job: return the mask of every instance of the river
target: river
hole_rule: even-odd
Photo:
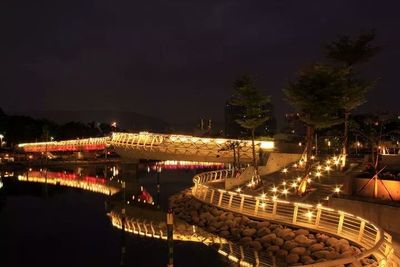
[[[56,185],[47,185],[23,181],[18,178],[18,172],[11,177],[5,177],[3,172],[3,186],[0,190],[0,266],[12,267],[17,266],[69,266],[108,266],[120,266],[121,252],[121,231],[112,226],[105,212],[105,201],[108,196],[83,190]],[[126,261],[124,266],[166,266],[167,260],[167,242],[128,234],[126,240]],[[213,248],[197,243],[174,241],[174,266],[229,266],[227,259],[218,254]],[[160,205],[162,209],[166,209],[168,205],[168,197],[177,192],[191,186],[194,170],[163,170],[160,176]],[[99,166],[95,167],[85,167],[51,170],[55,173],[71,174],[77,171],[91,175],[97,179],[118,179],[118,176],[108,178],[99,176],[113,169],[109,166]],[[138,185],[143,187],[156,199],[157,189],[155,172],[148,172],[144,169],[138,173]]]

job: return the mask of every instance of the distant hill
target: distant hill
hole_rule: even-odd
[[[108,123],[117,122],[118,128],[131,131],[150,131],[163,133],[164,132],[168,132],[170,128],[169,124],[162,119],[141,114],[134,112],[106,110],[86,110],[74,111],[52,110],[45,111],[31,110],[24,111],[6,112],[11,115],[23,115],[30,116],[37,119],[47,119],[61,124],[73,121],[77,121],[85,123],[93,122],[103,122]]]

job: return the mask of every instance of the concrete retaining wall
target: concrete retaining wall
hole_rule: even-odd
[[[259,166],[259,174],[262,176],[270,174],[279,171],[283,168],[289,164],[296,162],[301,159],[301,154],[287,153],[271,152],[268,157],[267,162],[265,166]],[[253,167],[248,167],[239,177],[235,178],[226,179],[225,184],[225,190],[229,190],[250,181],[253,174]]]

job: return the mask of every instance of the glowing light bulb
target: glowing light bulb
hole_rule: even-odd
[[[287,189],[283,189],[282,192],[283,194],[287,195],[288,194],[288,190]]]
[[[241,192],[241,188],[237,188],[236,191],[236,192],[240,193]]]
[[[282,171],[283,173],[287,173],[288,171],[287,167],[286,169],[285,167]]]
[[[328,165],[332,164],[331,163],[331,160],[327,160],[326,163]]]
[[[274,187],[270,190],[275,193],[276,193],[278,189],[275,187]]]
[[[336,187],[334,190],[335,193],[339,193],[341,191],[340,187]]]
[[[283,185],[285,186],[287,184],[286,181],[283,181],[282,184]]]
[[[297,183],[295,182],[294,181],[291,185],[292,188],[296,188],[297,187]]]
[[[308,178],[307,181],[309,183],[311,183],[312,180],[310,179],[312,178]]]
[[[292,166],[295,168],[299,167],[298,166],[298,164],[296,163]]]
[[[305,216],[309,219],[311,219],[313,217],[313,213],[310,211],[309,211],[305,213]]]
[[[316,177],[321,177],[321,172],[316,172],[315,176],[316,174]]]
[[[301,177],[297,177],[296,179],[299,183],[302,179]]]
[[[331,169],[331,167],[330,166],[326,166],[325,169],[325,171],[330,171]]]
[[[314,154],[313,156],[312,154],[311,159],[314,160],[315,158]]]
[[[277,200],[277,196],[275,194],[272,198],[273,201],[276,201]]]
[[[265,198],[266,196],[265,192],[264,194],[263,192],[260,196],[261,198]]]
[[[317,170],[321,170],[322,168],[322,166],[318,165],[317,168]]]

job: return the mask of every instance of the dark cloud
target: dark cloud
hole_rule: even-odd
[[[224,101],[230,96],[232,80],[241,72],[250,72],[256,76],[260,87],[272,96],[278,115],[289,109],[282,99],[281,89],[299,67],[322,58],[321,45],[333,39],[339,34],[355,34],[363,30],[375,28],[378,34],[377,43],[383,46],[383,52],[373,60],[367,70],[371,77],[383,77],[364,109],[369,110],[380,108],[398,112],[397,65],[400,60],[398,31],[400,22],[397,12],[400,6],[398,1],[285,1],[129,1],[83,0],[79,1],[51,0],[31,1],[5,0],[0,3],[0,28],[2,35],[0,46],[0,83],[1,93],[0,104],[5,110],[42,109],[55,110],[110,109],[134,111],[164,118],[170,121],[182,121],[208,115],[222,121]]]

